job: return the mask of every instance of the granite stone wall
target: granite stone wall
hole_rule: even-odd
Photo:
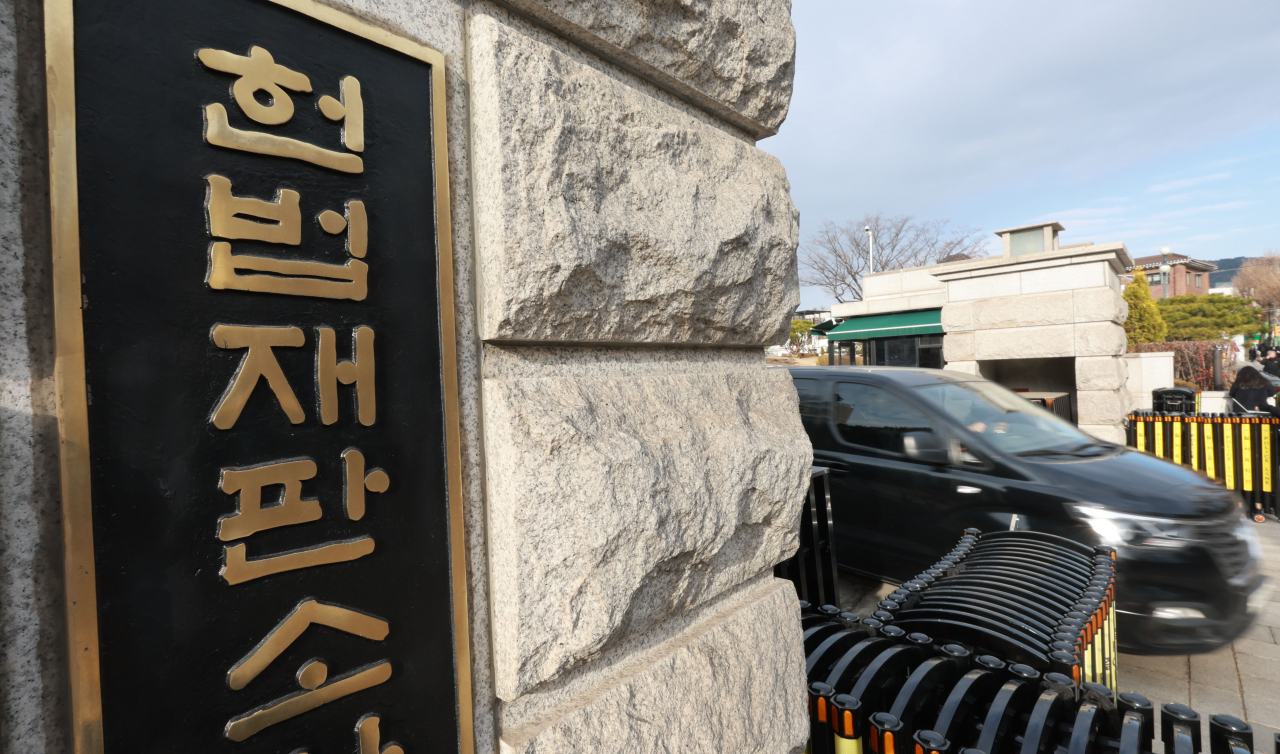
[[[492,669],[503,752],[724,751],[727,743],[698,732],[709,714],[742,739],[729,748],[768,752],[798,751],[806,739],[794,591],[771,577],[771,567],[796,548],[795,524],[812,457],[788,375],[764,369],[762,346],[783,341],[799,295],[795,256],[799,223],[783,167],[752,143],[761,123],[776,127],[788,101],[794,39],[785,3],[519,2],[472,4],[468,40],[484,446]],[[735,691],[728,710],[708,696],[707,681]],[[693,97],[663,77],[678,79],[701,95]],[[664,75],[647,75],[637,58]]]
[[[56,414],[54,403],[50,257],[42,11],[40,3],[29,0],[0,0],[0,564],[0,738],[0,751],[59,753],[69,751],[68,708]]]
[[[502,0],[322,0],[443,52],[446,60],[449,166],[453,221],[467,574],[471,691],[477,752],[800,751],[807,737],[802,648],[794,589],[770,576],[772,566],[792,553],[811,453],[787,374],[765,370],[762,348],[784,340],[797,299],[798,220],[782,165],[753,144],[779,127],[790,103],[795,41],[788,0]],[[39,0],[0,0],[0,555],[0,750],[60,754],[68,749],[56,423],[53,397],[42,10]],[[730,738],[707,737],[707,720]]]

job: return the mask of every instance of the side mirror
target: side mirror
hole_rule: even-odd
[[[938,434],[931,432],[914,431],[905,433],[902,435],[904,451],[908,458],[918,462],[934,465],[947,465],[950,461],[950,454],[944,439]]]

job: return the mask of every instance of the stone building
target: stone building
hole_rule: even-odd
[[[1133,263],[1123,243],[1058,245],[1061,224],[1045,223],[997,231],[1003,242],[1002,255],[873,274],[864,279],[864,301],[833,305],[833,315],[845,320],[827,335],[833,343],[861,341],[869,364],[933,366],[979,374],[1013,389],[1071,394],[1079,427],[1105,440],[1123,442],[1122,420],[1130,407],[1124,357],[1127,345],[1123,324],[1128,309],[1121,295],[1120,277]],[[941,354],[934,353],[941,340]]]
[[[470,632],[459,655],[471,680],[459,704],[472,709],[475,752],[800,751],[809,735],[796,592],[772,576],[772,566],[791,554],[812,455],[787,373],[765,369],[763,347],[784,342],[798,299],[798,220],[783,165],[754,145],[783,123],[791,95],[796,43],[788,0],[645,2],[641,0],[325,0],[328,4],[440,51],[445,56],[466,563]],[[52,314],[42,2],[0,0],[0,114],[5,124],[0,163],[1,310],[0,539],[5,565],[0,598],[0,750],[55,753],[69,750]],[[1098,287],[1110,291],[1103,270],[1122,250],[1098,251]],[[1099,344],[1106,338],[1083,330],[1076,343]],[[964,303],[952,305],[959,345]],[[1035,334],[1060,324],[1034,321]]]

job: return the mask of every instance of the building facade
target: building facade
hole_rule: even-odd
[[[1145,256],[1134,259],[1134,265],[1126,271],[1130,274],[1143,274],[1147,276],[1151,297],[1156,300],[1166,297],[1166,290],[1169,297],[1184,295],[1204,295],[1213,292],[1210,287],[1210,273],[1217,269],[1217,264],[1195,259],[1179,254]],[[1160,268],[1166,261],[1171,268],[1167,281],[1163,278]]]
[[[1127,345],[1123,325],[1128,309],[1121,295],[1120,277],[1133,263],[1123,243],[1058,245],[1059,223],[1047,223],[998,231],[1004,251],[1003,255],[874,274],[864,278],[864,301],[833,306],[833,314],[845,320],[828,334],[833,343],[862,341],[863,363],[893,366],[937,366],[978,374],[1018,391],[1067,393],[1073,403],[1075,419],[1081,428],[1107,441],[1123,442],[1122,420],[1130,407],[1124,358]],[[936,339],[941,341],[941,359],[934,354]]]

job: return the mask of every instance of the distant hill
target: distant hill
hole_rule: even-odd
[[[1212,261],[1218,265],[1219,270],[1210,273],[1210,287],[1216,287],[1229,285],[1232,279],[1246,260],[1252,259],[1252,257],[1242,257],[1225,258],[1216,260],[1205,260]]]

